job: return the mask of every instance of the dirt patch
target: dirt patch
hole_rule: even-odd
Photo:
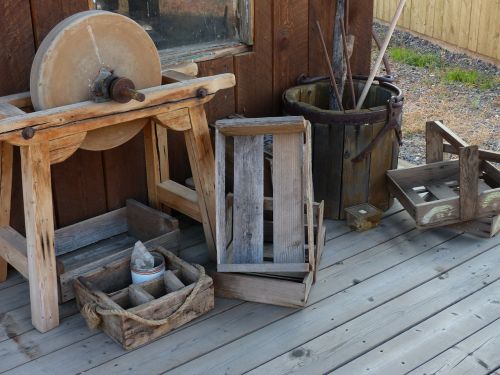
[[[467,142],[491,150],[500,151],[500,70],[495,66],[463,54],[449,51],[409,33],[396,30],[389,47],[401,47],[410,49],[418,53],[436,55],[440,61],[439,66],[431,67],[419,67],[397,62],[390,58],[392,72],[395,77],[395,83],[404,91],[405,97],[403,124],[404,143],[400,153],[401,158],[411,163],[420,164],[425,163],[425,122],[431,120],[441,120],[450,128]],[[446,81],[445,76],[447,71],[458,68],[468,71],[476,71],[493,83],[490,88],[486,88],[458,82],[451,83]],[[382,40],[387,27],[375,23],[375,30]],[[375,46],[373,55],[375,60],[378,52]],[[380,74],[385,74],[385,70],[381,69]]]

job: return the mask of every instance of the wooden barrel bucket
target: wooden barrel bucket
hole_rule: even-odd
[[[397,168],[399,150],[398,133],[389,125],[401,124],[403,97],[400,89],[381,78],[378,82],[373,84],[362,109],[358,111],[348,109],[344,112],[328,110],[329,94],[330,87],[329,82],[324,80],[291,88],[286,91],[283,98],[285,112],[290,115],[302,115],[313,124],[313,176],[315,201],[325,200],[325,217],[332,219],[345,219],[345,208],[367,202],[384,211],[393,204],[387,187],[385,175],[386,171]],[[357,98],[365,85],[365,79],[355,79],[354,84]],[[345,103],[349,95],[347,88],[344,93]],[[379,135],[387,124],[388,128]]]

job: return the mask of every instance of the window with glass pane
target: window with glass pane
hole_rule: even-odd
[[[241,2],[248,2],[253,0],[94,0],[97,9],[107,10],[125,15],[135,20],[147,31],[159,50],[202,43],[216,43],[240,41],[242,32],[240,28],[240,19],[238,9],[241,9]]]

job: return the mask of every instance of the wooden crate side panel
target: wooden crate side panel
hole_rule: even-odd
[[[282,134],[273,136],[273,222],[273,254],[275,263],[305,263],[304,219],[303,206],[303,175],[302,171],[303,163],[303,134]]]
[[[263,156],[263,135],[257,136],[240,136],[234,138],[234,204],[233,208],[234,212],[233,241],[233,259],[231,263],[263,263],[264,242],[263,233],[263,206],[264,196],[263,181],[264,177],[263,170],[264,161]]]

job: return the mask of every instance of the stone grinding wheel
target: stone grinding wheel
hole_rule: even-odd
[[[56,25],[42,42],[37,52],[31,69],[30,88],[32,103],[35,110],[42,110],[90,100],[93,83],[102,67],[112,71],[117,76],[130,78],[134,83],[137,90],[161,85],[161,65],[157,50],[152,40],[142,27],[127,17],[109,12],[92,10],[75,14]],[[103,150],[118,146],[133,137],[141,130],[148,120],[140,119],[88,132],[80,147],[87,150]]]

